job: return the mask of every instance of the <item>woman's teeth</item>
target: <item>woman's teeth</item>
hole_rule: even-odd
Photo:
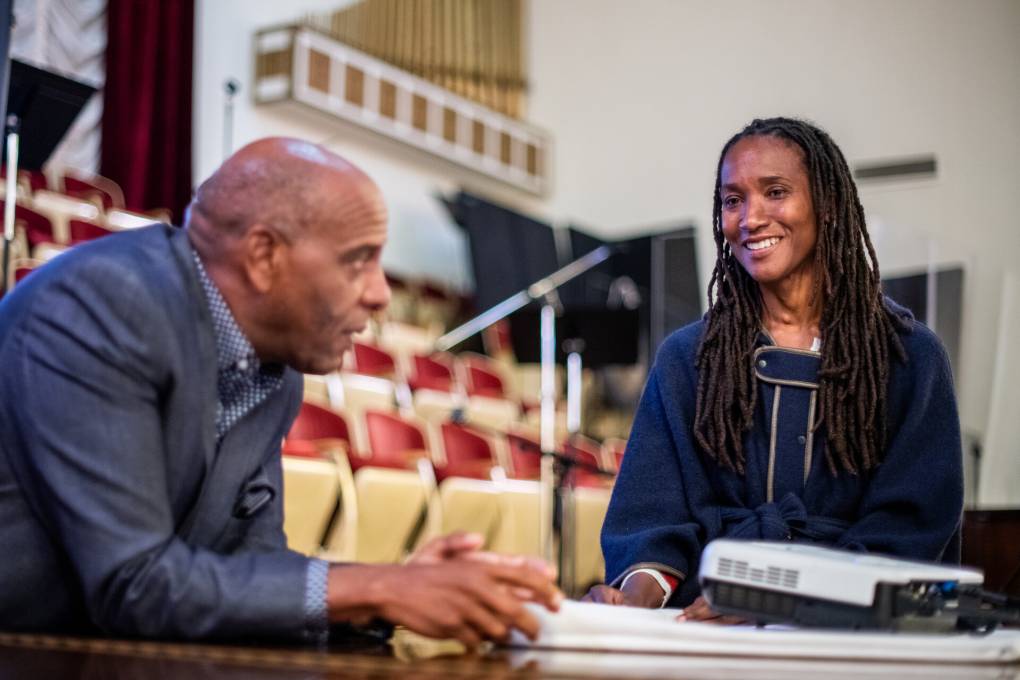
[[[779,242],[780,238],[778,236],[755,242],[748,242],[746,245],[747,249],[754,251],[764,249],[772,246]]]

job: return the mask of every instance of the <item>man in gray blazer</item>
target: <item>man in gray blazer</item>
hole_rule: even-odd
[[[321,147],[292,139],[266,139],[241,149],[198,189],[183,230],[162,224],[114,235],[74,248],[32,274],[0,303],[0,629],[90,631],[157,637],[322,636],[331,622],[363,623],[378,617],[431,636],[458,638],[468,643],[505,636],[512,626],[534,634],[537,624],[522,606],[530,598],[555,608],[561,597],[547,572],[530,564],[475,556],[473,538],[456,536],[439,541],[408,565],[334,565],[287,550],[282,527],[281,441],[300,407],[301,374],[336,371],[352,337],[390,297],[379,259],[386,237],[386,211],[378,188],[360,170]]]

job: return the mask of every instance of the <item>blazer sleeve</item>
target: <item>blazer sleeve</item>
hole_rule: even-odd
[[[916,324],[909,337],[907,365],[895,365],[890,390],[889,442],[883,460],[874,473],[860,504],[858,518],[838,540],[837,546],[919,559],[959,562],[959,538],[964,494],[960,429],[950,365],[944,349],[932,332],[920,324]]]
[[[262,549],[219,554],[187,544],[177,537],[167,487],[166,460],[176,452],[164,450],[160,404],[168,377],[165,358],[159,355],[173,329],[160,309],[161,301],[139,276],[102,263],[51,285],[36,298],[35,309],[20,330],[20,362],[6,370],[19,371],[18,423],[23,450],[17,473],[26,498],[63,552],[81,587],[88,614],[99,627],[113,634],[193,638],[250,635],[302,635],[305,630],[305,581],[308,559],[269,543]],[[278,512],[266,518],[276,523]]]
[[[669,341],[658,358],[642,395],[602,529],[602,547],[606,560],[606,581],[616,586],[628,572],[638,568],[654,568],[684,579],[696,569],[705,538],[705,529],[691,508],[710,508],[715,502],[690,436],[690,421],[693,417],[693,390],[685,352],[676,352]]]

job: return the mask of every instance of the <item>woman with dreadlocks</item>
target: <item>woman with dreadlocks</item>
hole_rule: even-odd
[[[641,606],[680,606],[688,620],[716,618],[700,596],[696,575],[703,546],[717,537],[803,541],[917,559],[958,562],[963,489],[959,423],[947,355],[935,335],[881,293],[879,270],[854,182],[842,152],[825,132],[799,119],[757,119],[725,144],[718,163],[712,216],[717,258],[709,287],[709,309],[703,319],[674,333],[660,349],[643,394],[603,528],[602,543],[610,585],[593,587],[587,599]]]

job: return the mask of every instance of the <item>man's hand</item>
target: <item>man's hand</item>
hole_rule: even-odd
[[[433,539],[414,552],[407,560],[407,564],[436,564],[443,561],[458,559],[504,565],[509,567],[531,569],[554,581],[557,574],[555,567],[539,557],[502,554],[479,550],[485,540],[481,534],[460,531]],[[534,596],[524,591],[516,592],[522,599],[534,601]]]
[[[378,617],[430,637],[456,639],[473,648],[485,639],[505,640],[514,627],[533,639],[538,633],[538,621],[523,607],[525,600],[532,600],[556,611],[563,598],[549,575],[528,567],[522,562],[517,566],[492,561],[471,559],[450,559],[431,563],[411,563],[404,565],[335,565],[330,569],[328,601],[331,620],[360,622]]]
[[[622,590],[605,585],[595,585],[581,600],[614,605],[621,605],[650,608],[659,608],[662,604],[665,593],[655,579],[644,573],[637,573],[627,579],[626,585]]]
[[[712,609],[703,596],[699,596],[692,604],[684,608],[681,613],[677,618],[678,622],[693,621],[723,625],[736,625],[749,623],[748,621],[738,617],[720,614]]]
[[[484,538],[481,534],[460,531],[445,535],[431,540],[416,550],[407,560],[407,564],[434,564],[446,560],[469,556],[479,550],[484,542]]]

